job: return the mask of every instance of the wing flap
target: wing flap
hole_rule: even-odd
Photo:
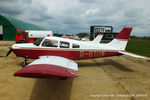
[[[73,61],[62,57],[52,56],[48,56],[46,57],[41,57],[41,58],[36,60],[30,64],[18,71],[14,73],[14,76],[28,77],[37,78],[43,78],[60,77],[78,77],[78,68],[77,63],[76,63]]]

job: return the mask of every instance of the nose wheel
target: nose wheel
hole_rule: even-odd
[[[27,61],[28,61],[26,57],[25,59],[22,63],[21,66],[24,67],[28,64]]]

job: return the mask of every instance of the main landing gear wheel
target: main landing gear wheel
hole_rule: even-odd
[[[26,57],[25,59],[22,63],[21,66],[24,67],[28,64],[27,61],[28,61]]]

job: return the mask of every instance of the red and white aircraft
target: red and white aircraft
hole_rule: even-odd
[[[14,73],[14,76],[28,77],[37,78],[41,78],[60,77],[74,77],[72,78],[78,77],[78,67],[77,63],[72,60],[79,60],[88,59],[99,58],[103,57],[116,56],[124,54],[132,56],[136,56],[135,55],[124,52],[127,44],[128,39],[132,30],[132,28],[123,28],[121,32],[109,43],[105,44],[101,44],[100,41],[102,37],[102,34],[98,35],[93,41],[87,41],[87,42],[57,37],[46,37],[43,39],[38,40],[33,43],[19,44],[14,44],[12,47],[12,51],[19,57],[24,57],[25,59],[29,58],[33,59],[37,59],[20,70]],[[139,56],[137,56],[137,57],[141,57]]]

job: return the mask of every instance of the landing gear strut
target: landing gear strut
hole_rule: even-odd
[[[26,57],[25,59],[22,63],[22,65],[21,63],[22,67],[24,67],[28,64],[27,61],[28,61]]]

